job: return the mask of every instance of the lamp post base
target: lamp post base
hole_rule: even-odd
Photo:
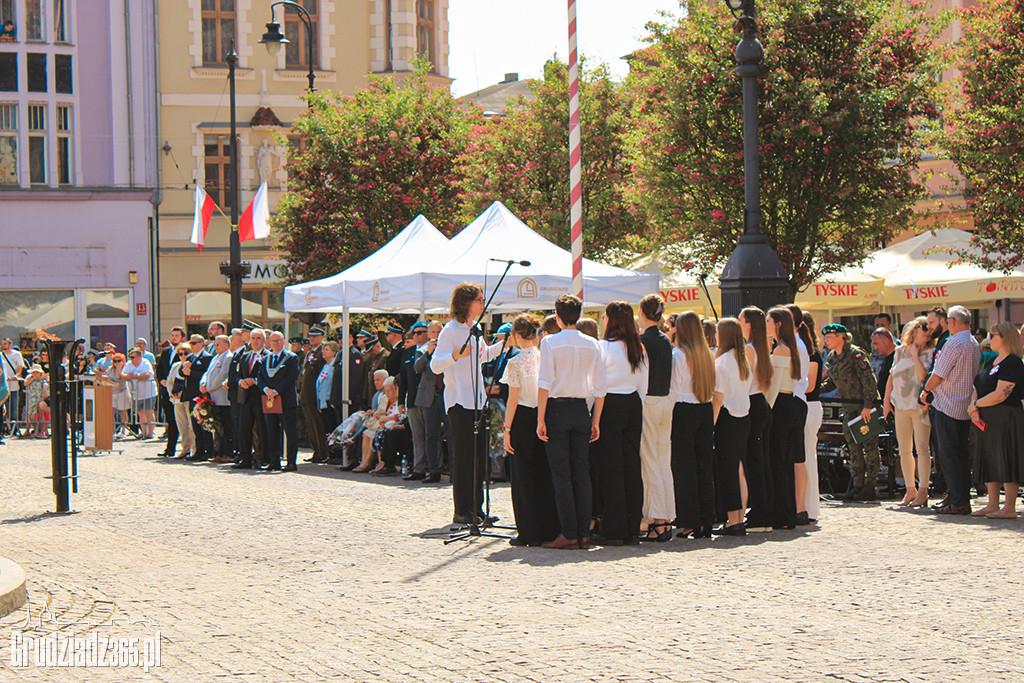
[[[767,311],[770,307],[788,302],[788,277],[783,265],[768,243],[767,238],[761,234],[748,234],[740,237],[737,247],[724,267],[720,280],[720,286],[723,316],[737,316],[744,307],[753,305]]]

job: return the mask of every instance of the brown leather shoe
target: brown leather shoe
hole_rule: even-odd
[[[589,537],[579,538],[578,544],[579,542],[579,548],[585,550],[589,550],[590,546],[590,541]]]
[[[553,549],[577,549],[580,547],[578,539],[568,539],[562,533],[557,538],[551,541],[546,542],[542,544],[543,547]]]
[[[968,505],[961,506],[947,505],[939,509],[935,510],[936,514],[951,515],[970,515],[971,511],[971,507],[968,503]]]

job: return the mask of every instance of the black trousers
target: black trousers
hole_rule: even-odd
[[[251,466],[254,461],[253,455],[254,447],[254,433],[259,440],[260,448],[265,449],[267,444],[266,429],[266,422],[263,415],[261,401],[256,390],[252,390],[253,395],[240,404],[240,429],[238,455],[239,462],[245,466]]]
[[[805,457],[803,434],[807,413],[806,403],[791,394],[780,393],[776,399],[773,409],[769,448],[769,459],[772,487],[772,510],[770,524],[776,528],[794,527],[796,523],[796,509],[794,464]]]
[[[230,410],[233,433],[233,440],[231,446],[231,451],[227,454],[237,460],[240,448],[241,436],[241,421],[243,405],[236,400],[230,401]],[[237,390],[234,391],[237,395]]]
[[[537,409],[519,405],[516,409],[510,432],[510,439],[514,454],[510,457],[511,467],[511,493],[518,538],[529,545],[537,545],[556,538],[560,529],[550,469],[543,443],[536,434],[537,424]]]
[[[321,420],[323,425],[325,436],[329,436],[340,423],[336,416],[335,409],[329,405],[326,408],[320,409]]]
[[[676,526],[693,529],[713,526],[715,521],[714,435],[715,429],[712,403],[696,404],[677,402],[673,410],[671,445],[671,460],[676,510]]]
[[[486,454],[486,441],[482,426],[478,444],[474,439],[474,411],[455,404],[448,412],[449,424],[451,428],[450,439],[452,454],[451,472],[454,509],[455,514],[470,516],[481,511],[483,500],[482,482],[488,465]],[[474,460],[476,467],[474,474]]]
[[[763,393],[750,395],[750,430],[748,435],[746,452],[743,462],[748,491],[748,505],[747,524],[752,527],[765,527],[771,525],[772,511],[772,485],[768,458],[769,436],[772,411]]]
[[[217,410],[222,426],[222,433],[215,438],[217,456],[233,457],[235,431],[232,416],[232,409],[230,404],[225,406],[216,406]]]
[[[589,468],[589,451],[591,428],[591,417],[584,398],[560,399],[556,398],[548,400],[545,421],[548,437],[546,448],[562,535],[569,539],[588,538],[592,511],[592,492]]]
[[[631,536],[639,535],[643,502],[643,485],[641,472],[640,447],[643,418],[643,401],[639,394],[635,392],[627,395],[610,393],[606,395],[600,422],[600,438],[590,446],[591,471],[597,474],[597,488],[602,499],[601,533],[605,538],[626,540]]]
[[[723,405],[714,428],[714,451],[715,455],[718,504],[718,509],[722,513],[741,509],[742,505],[739,475],[739,466],[742,455],[745,451],[750,427],[750,416],[733,417]]]
[[[305,426],[305,433],[313,452],[313,457],[328,458],[326,434],[319,408],[314,404],[302,404],[300,407]]]
[[[265,414],[267,441],[264,447],[265,459],[272,466],[279,466],[284,446],[282,439],[282,433],[287,442],[287,464],[293,467],[296,463],[298,444],[298,435],[296,415],[297,407],[283,407],[282,414]]]
[[[385,435],[383,440],[382,459],[385,467],[400,467],[402,455],[412,455],[413,443],[411,429],[407,423],[403,426],[388,430],[385,430]]]
[[[179,432],[175,418],[173,405],[170,401],[169,395],[166,388],[158,384],[158,393],[160,409],[166,426],[165,430],[166,440],[165,454],[169,456],[173,456],[175,452],[177,443],[179,439]]]

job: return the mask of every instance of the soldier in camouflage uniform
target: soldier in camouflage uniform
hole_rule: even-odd
[[[825,364],[826,375],[820,393],[826,393],[837,388],[844,404],[842,408],[843,431],[850,452],[853,481],[853,489],[845,496],[845,500],[877,500],[876,484],[880,466],[879,438],[874,437],[861,444],[856,444],[847,424],[859,415],[866,423],[869,419],[871,409],[878,403],[877,381],[871,368],[868,354],[857,346],[851,344],[852,337],[844,326],[839,324],[828,324],[822,330],[824,344],[831,352]]]

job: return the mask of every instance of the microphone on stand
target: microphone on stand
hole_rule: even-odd
[[[528,260],[523,260],[519,261],[508,259],[503,259],[491,258],[490,261],[499,262],[509,264],[516,264],[527,267],[531,265],[531,262]]]

